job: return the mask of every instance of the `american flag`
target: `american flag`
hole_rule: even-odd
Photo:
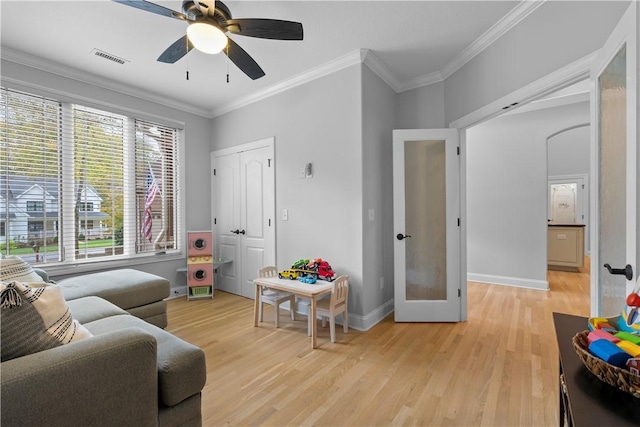
[[[152,169],[149,166],[149,172],[147,178],[147,187],[145,201],[145,207],[143,223],[142,228],[142,233],[145,238],[150,242],[152,242],[152,218],[151,207],[156,197],[159,193],[159,188],[154,176]]]

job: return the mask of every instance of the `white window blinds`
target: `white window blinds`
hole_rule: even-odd
[[[61,103],[48,99],[0,89],[0,231],[0,251],[6,254],[11,251],[35,262],[58,261],[60,257],[58,249],[60,217],[60,187],[61,167],[60,158],[61,136]]]
[[[1,88],[0,110],[0,253],[18,255],[33,263],[65,263],[90,262],[178,251],[177,192],[179,130],[164,125],[79,105],[73,105]]]

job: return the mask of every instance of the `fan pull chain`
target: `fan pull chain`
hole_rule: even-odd
[[[187,56],[186,67],[186,80],[189,81],[189,61]],[[187,47],[187,52],[189,51],[188,46],[189,48],[189,42],[188,40],[186,41]]]
[[[227,69],[226,80],[228,84],[229,82],[229,64],[230,60],[228,55],[229,51],[229,46],[227,42],[226,48],[227,58],[228,58],[227,63]]]

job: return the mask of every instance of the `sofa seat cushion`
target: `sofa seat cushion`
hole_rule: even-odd
[[[4,283],[0,282],[0,290],[1,310],[0,321],[1,360],[4,361],[57,347],[68,343],[81,341],[91,336],[88,330],[72,317],[72,313],[63,296],[61,288],[56,285],[47,285],[39,287],[31,287],[20,282]]]
[[[138,327],[153,335],[157,341],[157,354],[159,401],[166,406],[173,406],[194,395],[200,393],[206,382],[206,371],[205,354],[201,349],[167,332],[131,315],[118,315],[96,320],[85,325],[92,334],[98,335],[131,327]]]
[[[84,324],[100,319],[112,316],[122,315],[126,315],[127,312],[113,304],[99,297],[90,296],[68,301],[69,307],[75,319]]]
[[[156,275],[132,269],[121,269],[88,274],[62,279],[56,282],[63,288],[64,296],[68,301],[87,296],[98,296],[125,310],[162,300],[168,297],[170,293],[170,284],[168,280]]]

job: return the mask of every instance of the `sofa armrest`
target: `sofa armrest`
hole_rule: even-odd
[[[3,425],[38,426],[66,426],[75,425],[108,426],[157,426],[158,403],[157,342],[153,336],[139,328],[129,328],[92,337],[85,340],[7,361],[1,364],[1,417]]]
[[[33,270],[33,271],[41,277],[45,282],[49,282],[49,277],[48,273],[44,270],[39,268],[34,267]]]

